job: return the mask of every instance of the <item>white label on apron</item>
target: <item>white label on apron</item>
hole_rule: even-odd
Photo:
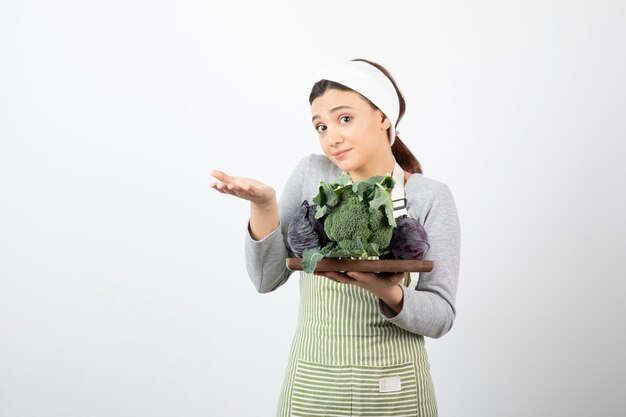
[[[401,390],[401,380],[399,376],[395,376],[391,377],[379,378],[379,392],[393,392]]]

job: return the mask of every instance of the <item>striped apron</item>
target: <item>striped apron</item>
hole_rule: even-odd
[[[437,416],[437,407],[427,354],[425,348],[424,336],[406,331],[380,316],[377,297],[370,292],[355,285],[338,283],[325,277],[300,271],[300,302],[296,332],[294,336],[277,409],[277,417],[316,416],[395,416]],[[406,272],[402,285],[411,285],[411,274]],[[394,174],[403,172],[396,162]],[[400,177],[400,189],[403,193],[404,178]]]
[[[427,355],[424,343],[424,336],[409,332],[391,323],[378,314],[378,298],[370,292],[354,285],[338,283],[322,276],[301,272],[299,316],[278,406],[278,417],[316,416],[437,416],[437,408]],[[409,276],[407,272],[403,285],[408,284]]]

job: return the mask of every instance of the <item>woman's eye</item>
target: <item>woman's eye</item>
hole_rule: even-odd
[[[320,125],[315,126],[315,130],[319,133],[322,133],[323,131],[324,130],[320,131],[320,127],[326,127],[322,124],[318,124]],[[349,116],[345,115],[340,117],[340,121],[346,118],[350,119],[348,121],[352,119],[352,116]]]

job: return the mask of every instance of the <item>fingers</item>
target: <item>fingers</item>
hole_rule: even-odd
[[[339,272],[321,272],[316,274],[319,275],[324,276],[334,281],[344,283],[367,282],[374,281],[382,279],[388,281],[397,281],[404,278],[404,272],[395,273],[391,272],[377,273],[352,271],[343,273]]]
[[[376,273],[376,274],[378,278],[389,279],[393,279],[404,278],[404,272],[378,272],[380,273]]]
[[[355,280],[345,273],[336,272],[332,272],[328,271],[329,272],[321,272],[316,274],[319,275],[324,276],[334,281],[340,283],[344,283],[346,284],[353,283],[357,280]]]
[[[239,196],[253,196],[254,194],[253,186],[250,184],[244,184],[242,185],[234,183],[220,183],[212,182],[211,187],[222,193],[234,195]]]
[[[326,272],[321,272],[319,273],[315,273],[318,275],[323,276],[327,278],[332,281],[339,283],[344,283],[332,275],[332,273]]]
[[[215,189],[221,192],[236,191],[250,191],[250,184],[248,184],[236,177],[231,176],[227,174],[220,170],[215,169],[211,169],[209,172],[210,175],[218,179],[220,182],[215,181],[211,182],[210,187]]]
[[[330,276],[327,272],[316,272],[315,274],[319,276],[322,276],[327,278],[335,282],[339,282],[334,278]]]
[[[220,170],[213,169],[208,173],[212,176],[218,179],[223,182],[230,183],[234,182],[235,178],[228,175],[222,171]]]

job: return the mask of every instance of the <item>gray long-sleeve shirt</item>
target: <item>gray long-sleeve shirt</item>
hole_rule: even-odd
[[[434,260],[434,269],[430,272],[421,272],[415,289],[403,286],[404,297],[401,311],[397,315],[379,298],[379,313],[386,319],[405,330],[433,338],[439,338],[451,329],[456,314],[455,301],[460,265],[460,223],[454,200],[450,190],[446,184],[418,173],[413,173],[405,184],[408,214],[427,230],[430,247],[424,259]],[[287,241],[288,225],[305,198],[311,204],[314,196],[318,193],[320,180],[330,182],[341,174],[341,170],[323,154],[309,154],[298,162],[289,177],[279,200],[279,225],[266,237],[258,241],[251,238],[248,220],[245,235],[245,255],[247,271],[258,292],[265,293],[275,290],[287,281],[293,272],[286,267],[286,258],[294,256]]]

